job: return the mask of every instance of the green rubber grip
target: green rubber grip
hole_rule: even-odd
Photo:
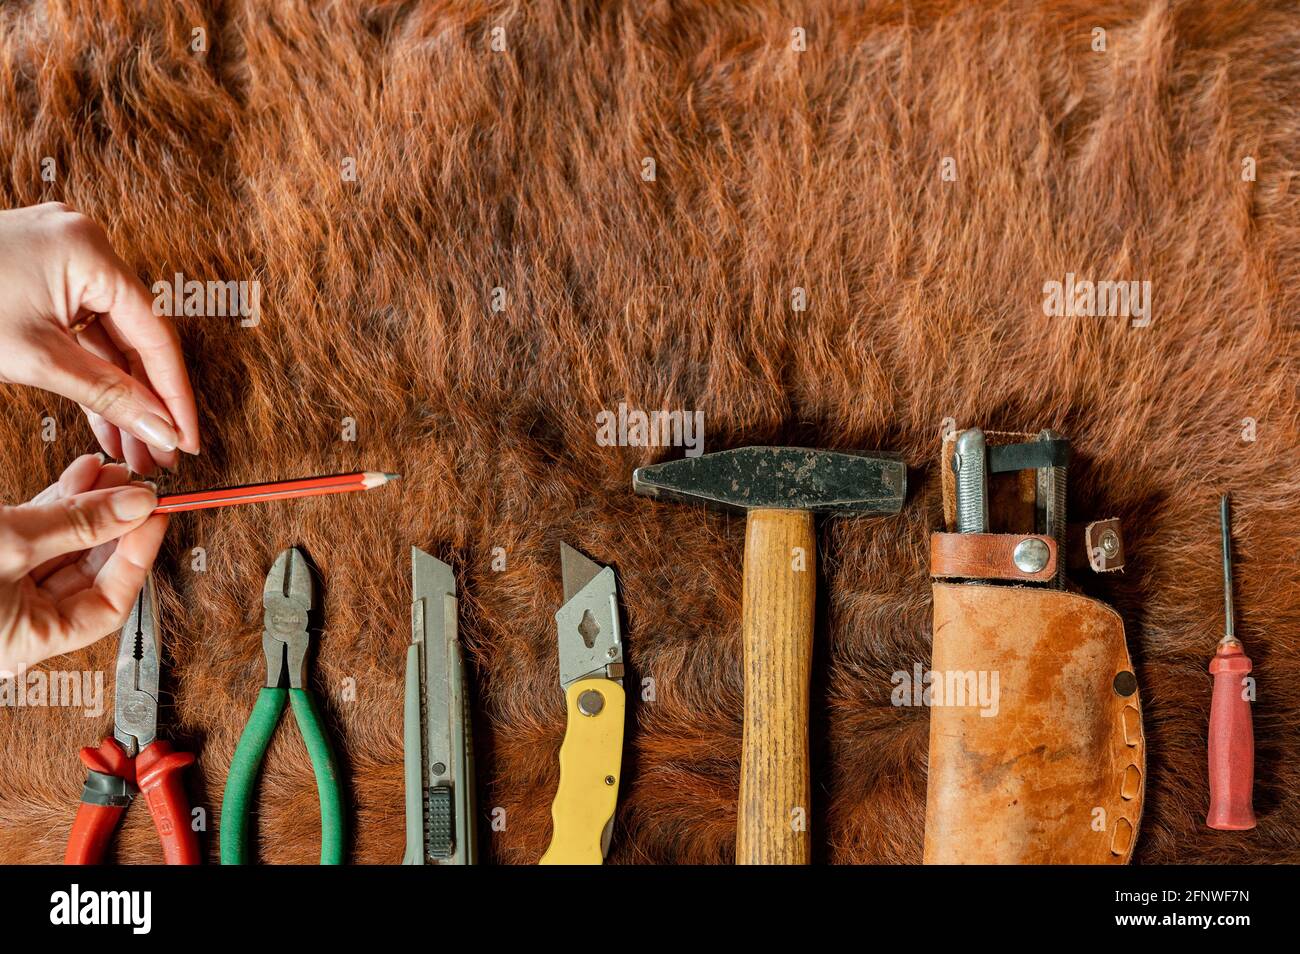
[[[240,865],[248,863],[248,832],[252,799],[260,767],[287,701],[287,689],[263,688],[236,747],[222,800],[220,836],[220,859],[222,865]]]
[[[336,762],[324,728],[324,723],[313,696],[304,689],[289,689],[289,694],[296,719],[310,756],[317,783],[321,820],[321,846],[320,865],[340,865],[344,863],[345,845],[345,829],[342,794]]]

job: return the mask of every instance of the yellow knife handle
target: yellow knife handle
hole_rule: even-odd
[[[552,805],[553,830],[550,844],[539,863],[546,865],[598,865],[603,863],[602,837],[615,812],[620,774],[625,712],[625,694],[620,684],[606,678],[587,678],[573,683],[566,692],[567,728],[559,754],[560,774],[558,789]]]

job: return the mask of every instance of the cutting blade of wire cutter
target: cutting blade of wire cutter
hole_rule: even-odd
[[[289,548],[280,553],[267,575],[263,591],[264,619],[263,645],[267,668],[267,688],[279,688],[286,679],[288,688],[306,689],[304,678],[305,661],[309,642],[309,615],[314,606],[314,585],[309,566],[303,553],[298,548]]]
[[[114,688],[114,737],[132,757],[155,740],[157,731],[159,672],[159,647],[158,624],[153,577],[149,574],[120,633]]]

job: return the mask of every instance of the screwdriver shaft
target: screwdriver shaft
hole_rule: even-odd
[[[1223,572],[1224,578],[1225,640],[1235,639],[1235,619],[1233,597],[1230,507],[1230,498],[1227,493],[1221,496],[1221,523]]]

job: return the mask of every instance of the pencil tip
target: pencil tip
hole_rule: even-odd
[[[397,473],[384,473],[384,477],[389,481],[393,480],[397,480],[401,478],[401,475]]]

